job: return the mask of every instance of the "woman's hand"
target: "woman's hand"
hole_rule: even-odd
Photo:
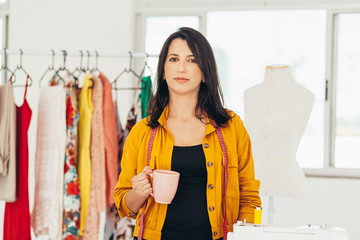
[[[126,205],[132,212],[137,213],[147,199],[150,194],[151,192],[152,194],[152,188],[148,175],[153,172],[152,171],[150,167],[146,166],[141,173],[133,177],[131,181],[132,183],[132,189],[126,193],[125,197],[125,201]]]
[[[149,176],[147,176],[153,172],[149,166],[146,166],[141,173],[133,177],[131,181],[132,183],[132,188],[134,191],[136,193],[147,198],[150,193],[152,193],[152,188],[151,184],[149,180]]]

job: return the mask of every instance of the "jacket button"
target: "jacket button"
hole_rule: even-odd
[[[211,184],[209,184],[208,186],[208,190],[209,188],[210,190],[214,188],[215,187]]]
[[[205,143],[204,146],[205,148],[209,148],[209,144],[207,143]]]
[[[214,236],[217,236],[217,231],[214,231]]]
[[[213,165],[213,163],[212,162],[208,162],[207,165],[208,167],[212,167]]]
[[[210,206],[209,209],[209,211],[212,211],[210,212],[214,211],[214,207],[212,206]]]

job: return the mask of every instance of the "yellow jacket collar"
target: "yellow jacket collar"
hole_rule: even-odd
[[[159,124],[165,128],[166,128],[166,123],[169,112],[169,108],[168,105],[166,105],[161,115],[158,120]]]

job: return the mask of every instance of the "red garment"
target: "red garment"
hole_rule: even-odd
[[[4,226],[4,231],[3,240],[27,240],[31,239],[30,228],[29,194],[28,193],[28,130],[32,114],[32,111],[26,99],[27,86],[26,86],[24,96],[24,101],[21,107],[16,106],[16,155],[17,163],[16,161],[17,181],[16,187],[17,193],[17,202],[7,202],[5,207]],[[26,84],[27,85],[28,80],[27,78]]]

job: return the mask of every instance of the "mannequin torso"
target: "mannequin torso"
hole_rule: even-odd
[[[275,196],[302,195],[304,190],[305,180],[304,175],[296,162],[295,155],[310,114],[314,100],[314,95],[310,91],[293,81],[289,66],[269,66],[266,68],[265,79],[262,83],[246,90],[244,95],[245,101],[245,123],[252,141],[253,149],[253,153],[257,178],[261,180],[261,186],[260,191],[265,194]]]

